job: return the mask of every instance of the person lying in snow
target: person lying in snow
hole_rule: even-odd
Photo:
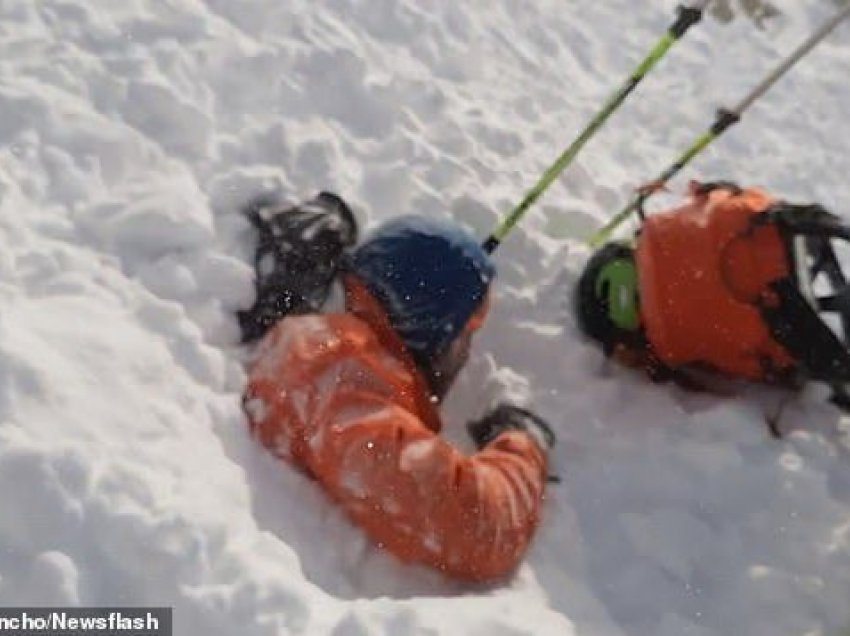
[[[805,380],[819,380],[834,386],[836,403],[846,408],[849,402],[842,386],[850,380],[850,356],[846,342],[850,335],[850,290],[833,248],[833,240],[850,240],[850,228],[818,205],[791,205],[755,188],[743,189],[729,182],[702,184],[692,181],[689,200],[680,207],[646,217],[632,244],[607,243],[590,258],[576,286],[574,304],[581,331],[601,344],[607,354],[629,365],[642,366],[656,381],[673,380],[692,387],[692,370],[708,370],[733,377],[799,388]],[[820,317],[821,312],[835,312],[843,330],[843,341]],[[825,297],[815,297],[815,287],[833,290]]]
[[[239,316],[245,341],[263,337],[252,359],[244,402],[251,429],[265,447],[312,475],[374,542],[403,560],[430,565],[455,578],[482,582],[505,576],[520,562],[538,523],[547,475],[547,454],[555,439],[547,424],[531,412],[504,403],[467,427],[479,451],[467,457],[439,435],[441,421],[437,406],[466,360],[472,336],[486,318],[494,266],[474,238],[458,225],[419,217],[404,217],[387,221],[348,255],[345,250],[356,241],[356,224],[343,200],[324,192],[314,200],[293,208],[253,206],[248,213],[261,235],[257,259],[257,304]],[[345,310],[337,313],[316,313],[337,269],[345,289]]]

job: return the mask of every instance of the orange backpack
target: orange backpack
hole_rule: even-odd
[[[639,283],[641,318],[648,342],[661,362],[673,368],[691,364],[702,364],[729,374],[757,380],[770,380],[793,372],[796,360],[774,337],[762,314],[761,305],[774,305],[777,301],[769,283],[789,276],[790,268],[785,246],[777,226],[753,222],[777,201],[759,189],[737,189],[725,187],[695,189],[693,198],[682,207],[647,217],[637,237],[636,260]]]

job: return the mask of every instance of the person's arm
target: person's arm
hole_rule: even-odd
[[[419,420],[413,384],[401,364],[383,352],[369,331],[361,330],[354,318],[339,318],[335,323],[319,317],[285,319],[262,342],[249,374],[244,403],[254,435],[275,453],[298,464],[315,477],[377,544],[406,560],[429,564],[459,579],[484,580],[497,578],[511,571],[523,555],[537,525],[546,476],[546,450],[553,440],[550,433],[535,431],[534,418],[520,409],[499,409],[469,426],[480,451],[467,457]]]
[[[309,465],[313,473],[375,542],[405,560],[427,563],[454,577],[472,580],[494,579],[510,573],[522,557],[536,528],[546,479],[546,452],[528,432],[505,428],[474,455],[466,456],[424,426],[413,414],[391,403],[378,399],[352,402],[336,410],[323,425]]]

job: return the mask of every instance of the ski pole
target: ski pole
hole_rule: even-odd
[[[733,109],[720,109],[713,125],[696,139],[677,160],[661,173],[657,179],[650,182],[652,187],[643,190],[626,206],[588,240],[589,246],[596,247],[608,239],[615,229],[635,211],[643,218],[642,209],[643,205],[656,191],[660,189],[708,146],[733,125],[739,122],[745,112],[757,101],[781,78],[850,15],[850,4],[840,11],[813,34],[779,65],[754,89],[738,104]]]
[[[587,126],[572,143],[544,173],[537,183],[497,227],[484,242],[482,246],[487,253],[492,253],[532,205],[575,158],[583,147],[594,135],[678,40],[694,25],[702,19],[704,10],[711,0],[696,0],[692,5],[679,7],[677,19],[656,43],[649,53],[621,87],[609,98]]]

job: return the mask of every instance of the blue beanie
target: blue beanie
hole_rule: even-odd
[[[490,259],[473,236],[459,225],[426,217],[408,216],[397,218],[383,224],[355,251],[351,260],[351,271],[359,277],[384,308],[392,325],[419,364],[425,363],[439,353],[457,337],[486,295],[490,283],[495,275],[495,269]]]

